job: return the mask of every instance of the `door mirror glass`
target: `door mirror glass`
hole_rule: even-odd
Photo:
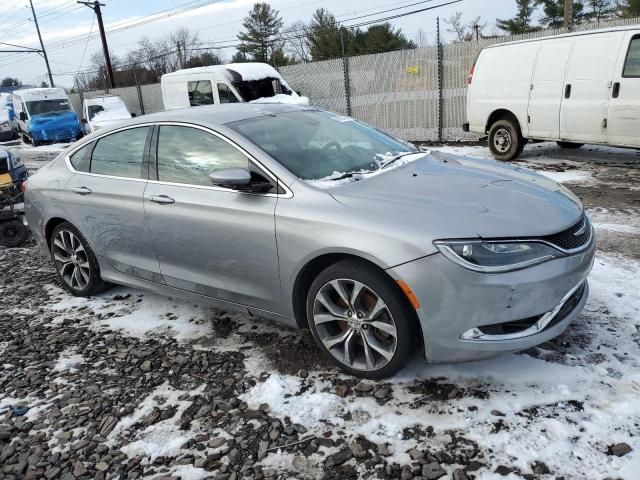
[[[25,112],[20,112],[19,117],[21,121],[25,121],[27,120],[27,116]]]
[[[231,168],[229,169],[222,169],[210,174],[209,177],[213,185],[228,188],[239,189],[237,188],[247,187],[251,182],[251,175],[248,170],[240,168]]]

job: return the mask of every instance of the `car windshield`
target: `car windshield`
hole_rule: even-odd
[[[337,180],[351,174],[377,170],[400,155],[421,152],[413,145],[390,136],[351,118],[328,112],[306,110],[275,115],[264,116],[231,123],[227,125],[248,139],[275,159],[298,177],[307,180],[317,180],[322,179]]]
[[[46,100],[41,100],[26,102],[27,110],[31,115],[35,115],[51,113],[62,113],[70,111],[70,105],[68,99],[48,99]]]

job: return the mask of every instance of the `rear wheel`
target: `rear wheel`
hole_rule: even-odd
[[[50,251],[57,271],[65,288],[75,295],[80,296],[90,296],[104,291],[108,286],[100,276],[99,264],[87,241],[74,226],[67,222],[63,222],[55,228],[52,233]]]
[[[580,148],[585,144],[581,143],[577,143],[561,141],[557,141],[556,144],[562,148],[569,149],[576,149]]]
[[[13,219],[6,221],[0,222],[0,245],[7,247],[16,247],[25,242],[28,232],[26,227],[20,219]]]
[[[489,147],[492,154],[497,160],[504,161],[512,160],[518,157],[522,152],[527,141],[522,137],[519,126],[513,120],[507,119],[502,119],[493,123],[489,130]]]
[[[307,316],[312,334],[320,348],[331,360],[347,373],[364,378],[379,379],[392,375],[404,366],[415,352],[419,344],[418,339],[417,317],[400,289],[387,275],[370,265],[355,260],[345,260],[332,265],[319,274],[311,286],[307,300]]]

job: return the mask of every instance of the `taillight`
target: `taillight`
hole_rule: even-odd
[[[475,62],[471,67],[470,71],[468,76],[467,83],[470,84],[472,83],[473,77],[475,70]]]
[[[27,184],[27,180],[23,180],[21,184],[21,192],[23,192],[23,194],[26,190]]]

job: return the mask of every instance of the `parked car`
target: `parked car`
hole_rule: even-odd
[[[301,97],[289,87],[287,83],[274,68],[267,64],[259,63],[237,63],[233,64],[220,65],[185,69],[163,75],[161,79],[161,86],[164,106],[166,110],[203,105],[233,103],[267,100],[306,105],[309,100],[305,97]]]
[[[429,361],[462,361],[528,348],[558,336],[581,311],[588,296],[587,278],[595,254],[594,232],[579,200],[561,185],[531,171],[496,162],[427,152],[350,118],[306,106],[236,104],[161,112],[130,121],[127,125],[102,130],[83,139],[33,175],[27,183],[25,205],[28,222],[39,245],[50,254],[65,287],[75,295],[88,296],[101,292],[108,282],[146,288],[310,329],[320,349],[345,371],[362,377],[381,378],[397,371],[419,350]]]
[[[83,136],[79,118],[73,110],[68,97],[64,90],[60,88],[32,88],[13,91],[13,101],[16,118],[17,130],[25,142],[29,141],[35,146],[43,143],[70,142]]]
[[[2,174],[9,175],[11,183],[19,188],[21,187],[23,181],[25,181],[28,177],[28,172],[27,168],[22,161],[19,150],[15,149],[10,149],[0,148],[0,170]],[[5,177],[3,184],[7,184],[7,180]]]
[[[12,101],[12,96],[8,94],[0,93],[0,141],[7,141],[15,139],[15,133],[13,127],[13,119],[14,115]]]
[[[81,122],[87,135],[103,127],[129,119],[136,115],[130,113],[126,105],[120,97],[106,94],[83,98],[83,118]]]
[[[519,156],[528,140],[551,140],[566,148],[578,148],[586,143],[639,148],[640,144],[638,129],[640,122],[640,28],[636,26],[573,33],[559,36],[494,45],[482,50],[469,75],[468,86],[466,131],[489,135],[489,148],[497,160],[510,160]]]

